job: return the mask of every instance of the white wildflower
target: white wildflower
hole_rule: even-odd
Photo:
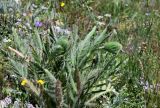
[[[111,15],[112,14],[106,14],[103,16],[108,17],[109,17],[110,19]]]
[[[54,29],[56,33],[61,33],[62,34],[69,35],[71,32],[67,29],[63,29],[58,26],[54,26]]]
[[[105,22],[99,22],[98,20],[97,24],[101,26],[104,26],[105,24]]]
[[[101,19],[103,19],[103,16],[98,16],[97,18],[100,20]]]

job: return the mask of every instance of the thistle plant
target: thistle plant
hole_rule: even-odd
[[[106,33],[106,29],[101,32],[103,33],[96,33],[96,25],[87,35],[84,39],[79,39],[78,33],[76,29],[68,36],[55,36],[54,31],[51,26],[50,34],[44,36],[40,35],[38,29],[35,28],[31,34],[27,38],[31,41],[27,41],[19,36],[18,35],[16,29],[13,28],[13,35],[14,45],[11,47],[9,47],[10,52],[9,54],[9,58],[13,67],[11,71],[11,74],[18,76],[20,89],[24,88],[26,92],[32,93],[32,97],[38,98],[34,103],[40,105],[38,106],[49,108],[53,106],[59,108],[65,107],[80,108],[89,106],[98,105],[98,103],[96,103],[96,99],[98,99],[103,95],[114,90],[113,86],[109,83],[107,83],[107,79],[114,73],[119,66],[120,66],[121,62],[116,60],[120,50],[122,49],[122,45],[118,42],[110,43],[106,45],[107,38],[111,35]],[[111,53],[110,54],[109,49],[117,53],[116,55]],[[37,84],[44,83],[39,86],[35,83],[38,81],[40,82]],[[100,48],[105,47],[104,50]]]

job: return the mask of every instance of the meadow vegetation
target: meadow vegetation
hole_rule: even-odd
[[[160,55],[160,1],[158,0],[75,0],[0,0],[0,81],[0,108],[159,108],[160,106]]]

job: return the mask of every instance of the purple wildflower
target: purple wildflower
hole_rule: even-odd
[[[36,27],[41,27],[42,26],[42,22],[38,21],[36,21],[35,24]]]
[[[6,97],[5,99],[1,100],[0,101],[0,108],[8,107],[8,105],[12,103],[11,97]]]

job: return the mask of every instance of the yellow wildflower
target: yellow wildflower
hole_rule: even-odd
[[[22,86],[26,85],[27,81],[26,79],[23,79],[21,83]]]
[[[45,83],[44,80],[38,80],[37,83],[41,85],[43,85]]]
[[[62,1],[60,4],[61,7],[64,7],[65,5],[64,1],[63,3]]]

